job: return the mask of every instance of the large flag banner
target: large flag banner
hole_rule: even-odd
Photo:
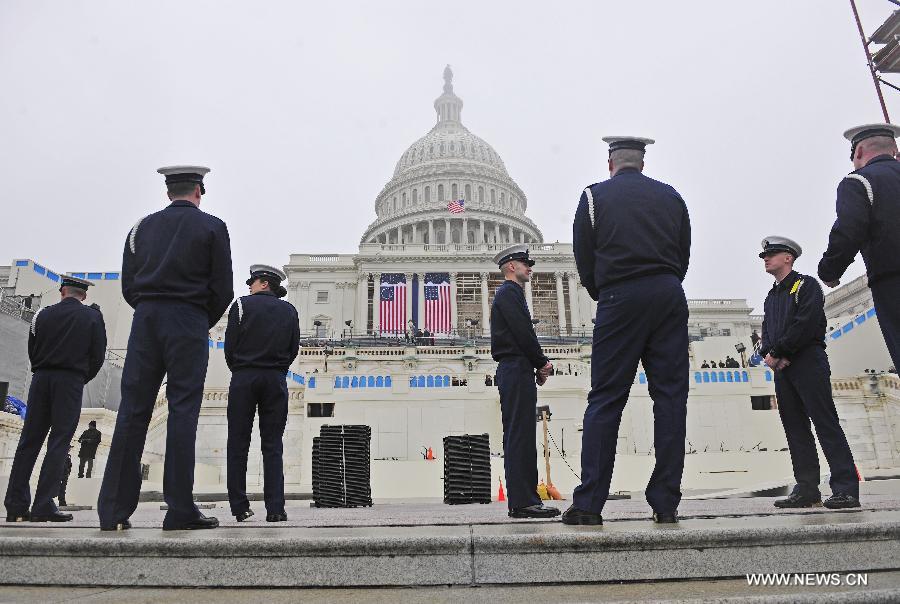
[[[449,273],[426,273],[424,289],[425,327],[430,333],[445,334],[451,331],[451,306]]]
[[[462,198],[458,200],[454,200],[449,202],[447,207],[450,212],[455,214],[464,212],[465,208],[464,206],[465,202]]]
[[[408,294],[406,281],[404,273],[382,274],[380,286],[380,305],[379,309],[380,329],[381,333],[403,333],[407,330],[406,299]]]

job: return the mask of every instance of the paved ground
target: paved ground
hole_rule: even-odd
[[[753,601],[800,602],[804,601],[897,602],[900,597],[900,571],[868,573],[868,587],[748,587],[746,579],[640,583],[531,586],[346,589],[204,589],[84,588],[0,586],[0,602],[106,604],[125,602],[132,604],[154,603],[169,604],[189,604],[207,602],[222,604],[261,602],[272,604],[303,602],[327,602],[339,604],[456,604],[463,602],[489,602],[493,604],[532,602],[572,603],[576,602],[681,601],[731,601],[735,598],[749,598]]]
[[[203,512],[209,516],[216,516],[223,526],[248,527],[341,527],[500,524],[530,522],[557,522],[553,520],[513,520],[507,517],[505,503],[477,504],[454,506],[446,505],[437,500],[397,501],[388,500],[376,503],[372,508],[314,508],[306,501],[288,501],[286,510],[290,521],[276,525],[265,523],[265,508],[261,502],[251,503],[256,515],[246,522],[238,524],[231,515],[227,502],[204,504]],[[691,519],[756,516],[814,515],[830,512],[824,508],[793,510],[781,510],[773,507],[774,498],[734,498],[728,499],[683,500],[679,510],[681,518]],[[613,500],[608,502],[604,511],[604,522],[649,520],[652,512],[646,502],[631,500]],[[130,521],[137,528],[157,528],[161,526],[165,512],[160,510],[160,503],[141,503]],[[900,493],[870,493],[862,497],[863,510],[900,510]],[[75,521],[62,525],[28,523],[29,527],[45,529],[64,527],[98,528],[97,513],[93,510],[72,511]],[[570,501],[547,502],[565,511]],[[874,485],[881,491],[887,490],[885,484],[867,483]],[[900,481],[890,481],[899,487]]]

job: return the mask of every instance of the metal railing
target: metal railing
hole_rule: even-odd
[[[0,312],[23,320],[27,322],[31,321],[35,313],[40,306],[41,297],[32,296],[25,296],[10,294],[0,288]]]

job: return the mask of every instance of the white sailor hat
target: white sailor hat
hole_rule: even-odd
[[[89,287],[94,285],[94,283],[85,279],[66,274],[60,276],[60,290],[64,287],[72,287],[84,290],[86,291]]]
[[[529,248],[528,244],[517,244],[509,247],[498,253],[494,258],[494,262],[500,267],[512,260],[519,260],[525,263],[529,266],[534,266],[535,261],[529,257]]]
[[[781,252],[787,252],[792,254],[796,259],[802,254],[802,250],[801,246],[791,239],[779,236],[769,236],[761,241],[762,251],[759,255],[759,258],[764,258],[767,254]]]
[[[257,279],[261,279],[269,282],[270,288],[279,297],[283,297],[287,293],[285,288],[281,286],[281,282],[287,279],[286,274],[280,269],[274,266],[259,264],[255,264],[250,267],[250,277],[245,283],[249,286]]]
[[[609,144],[609,153],[622,149],[630,149],[644,151],[647,144],[654,144],[655,140],[649,138],[630,136],[607,136],[602,138],[603,141]]]
[[[179,165],[159,168],[157,172],[165,176],[165,181],[167,185],[181,182],[191,182],[200,185],[201,194],[205,194],[205,189],[203,181],[203,177],[211,171],[208,167],[198,166]]]
[[[900,135],[900,127],[892,124],[884,123],[875,123],[871,124],[866,124],[854,127],[849,129],[844,132],[844,137],[851,141],[851,160],[853,159],[858,143],[865,139],[877,136],[884,136],[896,138]]]

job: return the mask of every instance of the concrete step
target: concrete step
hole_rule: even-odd
[[[569,527],[557,522],[400,526],[312,527],[282,527],[261,523],[194,532],[163,532],[157,529],[137,528],[121,533],[105,533],[95,529],[22,524],[0,527],[0,562],[4,583],[30,585],[233,587],[301,587],[530,584],[637,581],[742,577],[747,573],[821,573],[887,570],[900,568],[900,510],[868,510],[760,517],[751,516],[684,519],[679,525],[657,525],[645,520],[615,520],[602,527]]]

